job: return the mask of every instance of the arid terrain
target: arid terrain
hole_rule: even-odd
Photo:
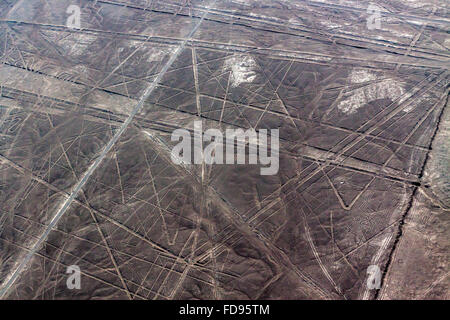
[[[0,0],[0,299],[449,299],[450,212],[450,111],[449,104],[450,32],[449,2],[445,0],[164,0]],[[172,132],[179,128],[193,131],[194,121],[201,121],[204,129],[279,129],[279,172],[274,175],[261,176],[258,165],[174,164],[171,160]],[[67,287],[67,267],[77,265],[81,273],[81,289]],[[70,26],[68,8],[72,5],[80,8],[80,27]],[[368,285],[370,265],[381,270],[378,289]]]

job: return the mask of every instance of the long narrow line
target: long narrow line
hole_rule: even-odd
[[[191,39],[200,26],[203,21],[208,14],[210,10],[209,8],[201,17],[200,19],[184,40],[174,52],[159,74],[143,94],[138,103],[124,122],[96,159],[88,169],[75,187],[70,195],[60,207],[39,239],[38,239],[14,272],[12,273],[7,281],[0,290],[0,298],[3,298],[6,293],[16,280],[36,252],[47,238],[49,234],[67,210],[73,201],[84,186],[90,177],[124,132],[135,116],[143,106],[145,101],[155,89],[163,77],[184,49],[186,45]],[[210,9],[217,0],[213,0],[209,7]]]

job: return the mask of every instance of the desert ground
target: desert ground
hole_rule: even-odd
[[[444,0],[233,0],[1,0],[0,13],[0,299],[449,299],[450,124],[449,91],[450,48],[448,2]],[[205,129],[279,129],[279,169],[276,175],[261,176],[257,165],[174,164],[170,157],[172,131],[182,128],[192,132],[194,121],[201,121]],[[67,267],[80,266],[81,289],[69,289]],[[80,27],[68,25],[69,5],[80,7]],[[380,269],[380,283],[376,289],[368,285],[370,265]]]

